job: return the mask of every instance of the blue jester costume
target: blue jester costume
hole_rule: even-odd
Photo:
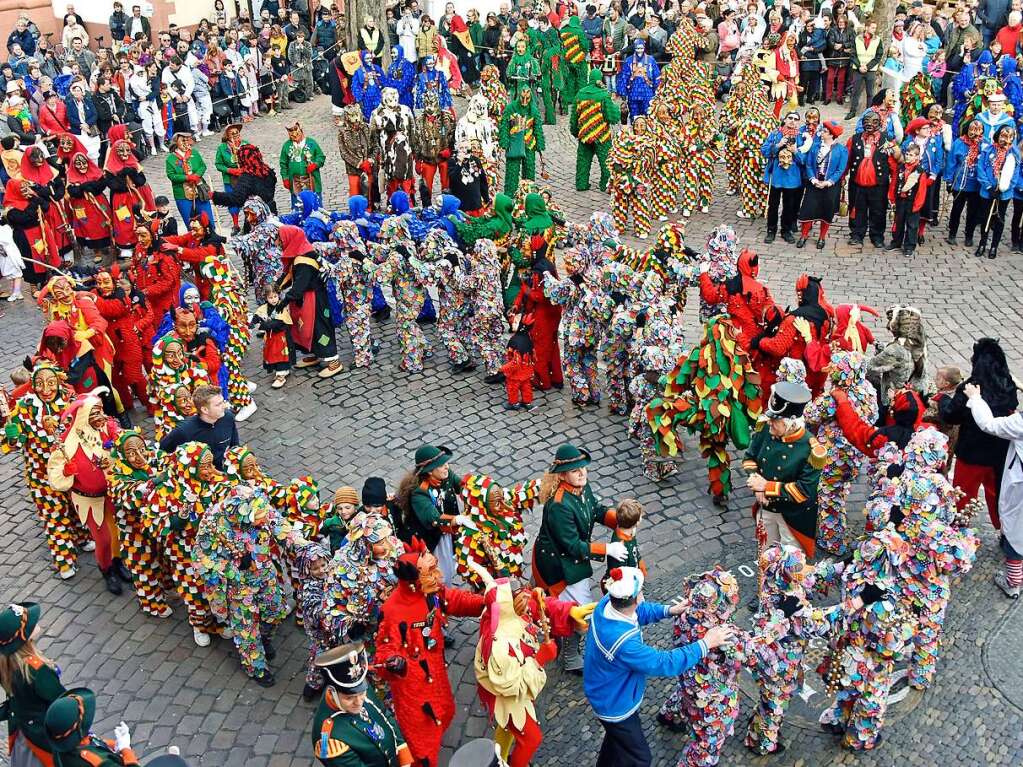
[[[414,102],[414,89],[416,78],[416,69],[414,64],[406,59],[402,45],[392,47],[391,58],[392,62],[387,70],[383,86],[394,88],[399,93],[399,103],[412,109]]]
[[[363,51],[361,55],[361,66],[352,76],[352,93],[355,100],[361,107],[364,117],[368,122],[374,109],[380,105],[382,100],[382,90],[385,85],[385,76],[380,66],[374,63],[374,55],[369,51]]]

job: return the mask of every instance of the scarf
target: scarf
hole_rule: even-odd
[[[963,141],[967,148],[967,153],[965,157],[965,161],[966,165],[971,167],[975,164],[978,157],[981,141],[980,139],[972,140],[964,136]]]
[[[8,106],[6,110],[7,116],[17,119],[21,123],[21,127],[24,132],[32,132],[32,126],[31,117],[26,103],[18,107],[14,107]]]
[[[1007,155],[1009,151],[1009,147],[1002,147],[998,145],[995,145],[993,163],[994,177],[997,183]]]

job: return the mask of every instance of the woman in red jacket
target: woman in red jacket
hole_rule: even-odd
[[[116,264],[110,271],[104,270],[95,275],[95,304],[101,315],[108,323],[107,334],[114,346],[113,385],[119,394],[122,403],[126,410],[131,408],[134,395],[151,416],[156,411],[147,396],[147,381],[143,368],[144,361],[143,348],[152,336],[152,330],[143,341],[142,330],[137,325],[130,295],[115,282],[120,272]]]
[[[774,335],[758,335],[752,342],[753,349],[770,358],[770,367],[775,369],[782,358],[789,357],[804,361],[807,370],[806,382],[815,397],[822,393],[826,377],[825,369],[830,359],[830,340],[833,323],[833,310],[826,300],[820,278],[813,277],[803,274],[796,281],[797,308],[786,313]]]

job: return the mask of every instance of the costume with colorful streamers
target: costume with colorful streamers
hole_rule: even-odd
[[[249,233],[231,238],[231,244],[242,260],[251,276],[257,302],[261,304],[265,302],[265,291],[268,286],[276,284],[284,272],[282,257],[282,248],[278,231],[280,223],[263,200],[255,197],[251,197],[243,205],[242,212],[247,220],[252,220],[252,227]]]
[[[707,461],[710,493],[715,496],[727,496],[731,489],[731,483],[727,443],[729,439],[740,449],[748,446],[751,427],[761,415],[761,393],[758,385],[750,380],[754,372],[748,356],[736,340],[736,331],[729,318],[718,316],[707,322],[701,343],[669,374],[667,384],[661,396],[647,406],[647,417],[659,454],[677,456],[683,448],[676,431],[680,426],[699,436],[700,451]]]
[[[457,272],[461,290],[469,299],[471,312],[468,321],[468,334],[465,341],[471,353],[482,360],[487,375],[493,375],[499,372],[503,362],[505,320],[501,278],[501,265],[496,246],[491,239],[480,239],[475,242],[471,258],[463,255],[461,267]]]
[[[830,389],[812,401],[805,409],[804,418],[809,429],[816,429],[816,437],[827,453],[818,488],[818,519],[817,540],[819,546],[839,556],[844,556],[848,551],[846,527],[846,499],[853,483],[859,474],[859,468],[865,457],[845,437],[834,418],[837,408],[831,390],[842,389],[858,415],[867,422],[874,422],[879,414],[875,390],[866,378],[866,358],[859,352],[834,351],[829,369]]]
[[[320,504],[318,483],[309,474],[292,479],[284,490],[284,515],[287,520],[305,540],[314,540],[319,536],[320,527],[325,516],[325,508]],[[296,625],[303,626],[302,599],[302,583],[296,566],[293,559],[288,559],[287,566],[296,603],[295,618]]]
[[[334,294],[341,306],[345,325],[352,343],[355,367],[368,367],[373,358],[370,316],[373,283],[367,271],[367,248],[357,226],[353,221],[339,221],[334,224],[330,242],[315,244],[326,279],[333,287]]]
[[[678,472],[679,468],[678,462],[664,459],[659,457],[652,432],[647,421],[646,408],[662,392],[661,376],[669,372],[675,363],[664,350],[655,346],[647,346],[641,350],[638,361],[639,373],[631,380],[629,391],[634,404],[629,419],[629,437],[640,442],[644,475],[654,481],[660,481]]]
[[[437,330],[448,353],[448,360],[453,365],[462,365],[470,361],[467,343],[472,306],[470,294],[465,291],[457,273],[460,260],[462,255],[453,239],[444,229],[433,229],[428,234],[421,249],[421,258],[429,265],[432,279],[438,291]]]

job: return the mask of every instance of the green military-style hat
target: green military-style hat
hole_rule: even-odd
[[[30,639],[39,619],[41,612],[41,608],[37,603],[27,602],[23,603],[12,603],[0,613],[0,655],[8,656],[13,654],[25,644]]]
[[[448,448],[444,446],[422,445],[415,451],[415,472],[419,475],[427,474],[432,471],[444,465],[451,459],[453,452]]]
[[[552,473],[559,473],[569,471],[587,466],[591,460],[590,454],[585,450],[578,448],[570,443],[566,443],[558,448],[549,470]]]
[[[95,716],[95,692],[83,687],[69,690],[49,706],[44,717],[44,727],[53,752],[64,753],[73,751],[89,733]]]

